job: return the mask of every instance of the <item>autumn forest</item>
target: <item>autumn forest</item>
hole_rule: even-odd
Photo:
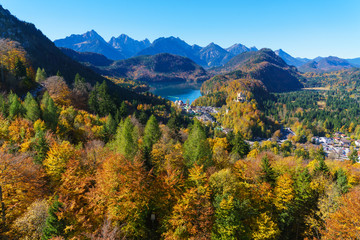
[[[18,20],[0,7],[0,27],[19,25],[19,31],[7,31],[8,35],[0,40],[0,239],[85,240],[148,239],[191,239],[195,240],[216,239],[232,240],[311,239],[360,239],[360,170],[357,141],[360,137],[360,95],[356,87],[360,84],[359,69],[341,70],[330,73],[301,73],[293,66],[288,65],[269,48],[237,55],[222,67],[206,70],[187,59],[201,74],[202,96],[190,104],[172,102],[149,92],[150,82],[110,75],[99,75],[94,67],[90,69],[65,55],[34,27]],[[338,138],[339,144],[348,144],[346,155],[329,154],[328,145],[320,144],[320,137],[325,141]],[[215,111],[210,114],[212,121],[202,121],[197,110],[207,108]],[[150,74],[157,74],[154,79],[163,79],[161,74],[152,69],[153,62],[147,62]],[[42,43],[38,46],[34,43],[40,34]],[[24,44],[18,34],[27,36]],[[177,64],[182,64],[183,58],[177,57]],[[43,50],[40,55],[33,46]],[[134,75],[144,69],[139,66]]]

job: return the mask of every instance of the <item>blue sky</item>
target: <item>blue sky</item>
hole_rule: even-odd
[[[93,29],[107,40],[122,33],[139,40],[147,38],[152,41],[158,37],[176,36],[191,44],[198,44],[203,47],[212,41],[223,47],[228,47],[235,43],[241,43],[247,46],[268,47],[274,50],[281,48],[293,56],[313,58],[317,56],[338,56],[344,58],[351,58],[360,57],[360,0],[354,0],[225,0],[219,1],[203,0],[71,0],[1,0],[1,5],[22,20],[34,23],[40,30],[52,40],[63,38],[74,33],[79,34]]]

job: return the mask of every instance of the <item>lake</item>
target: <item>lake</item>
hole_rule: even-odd
[[[151,87],[150,91],[155,94],[172,101],[181,100],[182,100],[185,104],[188,99],[191,104],[195,99],[196,99],[201,96],[200,90],[201,84],[190,84],[186,83],[168,84],[162,84],[156,83],[158,84],[153,84],[149,87]]]

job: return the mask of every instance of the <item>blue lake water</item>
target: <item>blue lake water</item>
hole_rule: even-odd
[[[201,96],[200,89],[201,84],[186,84],[182,83],[184,84],[157,84],[151,85],[151,89],[150,91],[155,94],[165,98],[172,101],[181,100],[182,100],[185,104],[188,99],[191,104],[195,99],[196,99]]]

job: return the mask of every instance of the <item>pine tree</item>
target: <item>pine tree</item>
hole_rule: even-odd
[[[74,87],[77,88],[81,87],[85,82],[85,78],[83,78],[78,72],[75,76],[74,83]]]
[[[49,145],[45,137],[45,135],[44,122],[39,120],[40,121],[35,122],[34,126],[35,132],[34,143],[34,147],[33,147],[36,153],[34,156],[34,162],[38,164],[42,164],[42,163],[46,157],[49,149]]]
[[[55,130],[56,127],[58,122],[58,110],[53,100],[48,93],[49,92],[45,92],[42,99],[41,103],[42,107],[42,115],[43,119],[49,128]]]
[[[232,153],[236,153],[237,154],[242,158],[246,156],[250,151],[250,147],[249,144],[244,141],[242,135],[239,133],[237,133],[234,138],[232,142],[230,143],[233,145],[232,149]]]
[[[191,130],[187,139],[184,144],[184,152],[185,164],[187,168],[192,168],[195,164],[202,165],[206,168],[212,165],[211,149],[207,139],[206,134],[204,129],[199,121],[195,120],[194,124]]]
[[[106,135],[107,140],[106,138],[107,142],[116,132],[116,129],[117,125],[115,120],[114,119],[111,114],[109,114],[106,121],[105,125],[106,133],[107,137]]]
[[[124,100],[121,104],[119,111],[119,116],[122,118],[124,118],[128,116],[129,112],[128,113],[128,108]],[[119,120],[120,122],[120,119]]]
[[[98,110],[100,115],[103,116],[104,116],[110,113],[114,112],[115,106],[114,102],[112,101],[111,97],[108,92],[108,88],[106,83],[104,80],[103,83],[99,86],[98,91],[98,104],[99,108]]]
[[[61,203],[59,202],[58,198],[58,196],[49,208],[48,212],[48,216],[46,220],[44,229],[43,230],[43,234],[41,238],[41,240],[46,240],[59,236],[63,236],[64,234],[65,225],[64,221],[57,216],[57,213],[60,212],[61,208],[63,207]]]
[[[340,168],[336,173],[336,180],[337,186],[341,194],[344,194],[348,192],[349,187],[348,180],[346,174],[342,168]]]
[[[40,118],[40,109],[38,104],[31,94],[28,92],[26,96],[23,104],[26,114],[25,113],[25,118],[29,120],[34,122],[38,119]]]
[[[294,185],[295,195],[294,203],[292,207],[294,208],[293,214],[294,218],[294,222],[296,225],[297,232],[301,235],[309,230],[308,220],[309,216],[312,212],[315,212],[318,207],[317,197],[318,195],[310,186],[312,178],[307,167],[298,173],[295,179]],[[302,237],[305,238],[304,234]]]
[[[145,127],[143,141],[143,149],[145,161],[146,166],[150,169],[152,167],[151,160],[151,156],[150,156],[152,149],[153,145],[159,140],[161,136],[161,132],[159,126],[159,125],[154,115],[152,115],[147,122]]]
[[[330,171],[328,167],[325,162],[325,153],[322,146],[321,147],[316,153],[315,158],[315,159],[317,162],[316,167],[315,165],[314,173],[316,174],[321,173],[326,175],[330,173]]]
[[[19,97],[14,93],[10,93],[9,97],[8,95],[9,107],[9,117],[12,119],[16,117],[17,116],[21,116],[23,110]]]
[[[103,81],[102,85],[97,82],[93,90],[91,91],[88,102],[90,110],[94,113],[98,114],[101,116],[105,116],[115,111],[115,104],[112,99],[109,93],[108,94],[108,89],[107,85],[105,81]]]
[[[275,186],[276,176],[274,171],[270,163],[268,156],[266,154],[266,156],[262,158],[261,163],[261,167],[263,175],[262,174],[261,179],[265,182],[269,183],[270,185],[274,187]]]
[[[43,81],[47,78],[47,75],[44,69],[38,68],[36,74],[35,81],[39,83]]]
[[[137,144],[138,136],[138,130],[132,123],[130,118],[126,118],[125,120],[120,123],[117,131],[115,145],[116,150],[123,155],[128,159],[133,159],[136,153],[138,148]]]
[[[138,115],[138,119],[141,124],[145,125],[148,120],[148,116],[145,111],[140,111],[140,114]]]
[[[99,106],[98,105],[98,90],[97,90],[99,85],[98,81],[95,86],[91,92],[90,93],[88,102],[89,108],[93,113],[98,113]]]

